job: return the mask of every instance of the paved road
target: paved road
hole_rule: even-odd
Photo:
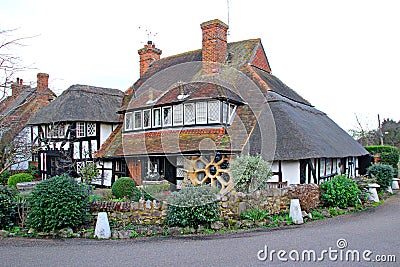
[[[167,238],[140,240],[114,241],[80,240],[76,239],[60,240],[31,240],[14,238],[0,240],[0,266],[268,266],[307,266],[311,265],[330,266],[399,266],[400,258],[400,238],[399,234],[400,214],[400,193],[386,202],[382,206],[359,213],[287,228],[278,230],[271,230],[196,238]],[[259,261],[257,255],[260,250],[265,250],[266,245],[269,251],[274,250],[283,250],[288,253],[280,255],[289,261],[285,263],[279,260],[275,254],[272,262],[269,257],[264,261]],[[367,252],[366,257],[374,261],[376,255],[395,255],[398,263],[366,262],[362,257],[362,253],[367,250],[371,251],[371,255]],[[328,251],[323,255],[324,261],[316,263],[307,261],[310,250],[314,250],[319,258],[323,249]],[[360,262],[345,262],[346,252],[357,250],[360,254]],[[306,261],[295,262],[290,258],[296,258],[296,250],[302,258],[303,250],[309,250],[305,254]],[[347,247],[342,249],[337,248],[337,239],[346,239]],[[343,253],[343,260],[330,261],[329,256],[329,248],[333,259]],[[266,257],[264,253],[259,253],[260,258]]]

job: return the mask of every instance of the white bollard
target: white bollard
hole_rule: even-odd
[[[378,188],[381,186],[375,183],[372,184],[368,184],[368,191],[369,189],[368,199],[375,202],[379,202],[379,197],[377,193],[377,188]]]
[[[398,190],[399,188],[400,190],[399,185],[399,181],[400,179],[398,178],[393,178],[392,183],[392,189]]]
[[[110,225],[109,227],[108,217],[106,212],[99,212],[98,214],[95,231],[95,237],[97,237],[103,239],[109,239],[111,236]]]
[[[292,199],[290,203],[290,210],[289,217],[291,217],[294,224],[302,224],[304,223],[301,209],[299,201],[299,199]]]

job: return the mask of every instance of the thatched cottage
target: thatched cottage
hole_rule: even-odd
[[[201,24],[202,34],[202,48],[169,57],[161,58],[161,51],[150,41],[138,51],[140,58],[140,77],[128,91],[119,112],[123,117],[123,124],[115,129],[96,154],[103,164],[107,164],[112,168],[102,177],[107,180],[104,184],[110,184],[120,176],[130,176],[139,184],[148,181],[165,179],[178,186],[185,177],[194,184],[210,183],[228,192],[233,186],[229,171],[229,163],[238,154],[259,154],[272,162],[274,176],[271,181],[294,183],[317,183],[336,174],[345,173],[351,176],[357,175],[359,170],[359,158],[369,154],[366,150],[327,116],[272,74],[270,65],[260,38],[228,43],[227,38],[228,25],[218,20],[213,20]]]

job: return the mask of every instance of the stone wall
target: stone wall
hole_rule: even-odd
[[[299,199],[302,210],[309,211],[317,207],[320,203],[320,193],[319,186],[314,184],[306,184],[302,185],[293,185],[283,188],[270,188],[262,191],[258,191],[253,194],[245,194],[240,192],[232,191],[218,198],[222,219],[238,219],[241,213],[249,209],[260,209],[269,211],[270,214],[277,214],[283,212],[288,212],[290,207],[290,200],[295,198]],[[91,210],[95,222],[97,217],[97,213],[101,211],[106,211],[111,224],[115,226],[125,226],[129,224],[142,225],[149,224],[162,225],[166,216],[168,215],[168,210],[166,202],[140,200],[139,202],[91,202]]]
[[[262,191],[258,191],[253,194],[246,194],[239,192],[233,191],[221,197],[219,202],[220,206],[221,214],[222,218],[226,219],[235,218],[235,219],[239,218],[241,213],[249,209],[256,209],[256,208],[269,211],[270,214],[276,214],[280,213],[284,211],[289,211],[290,205],[290,199],[284,194],[286,193],[284,189],[275,188],[271,188]]]
[[[93,216],[94,222],[96,222],[98,212],[102,212],[103,211],[107,212],[110,224],[117,226],[125,226],[129,224],[134,224],[138,225],[147,224],[153,224],[160,225],[164,223],[164,219],[167,215],[167,207],[166,203],[163,203],[156,200],[150,201],[139,200],[139,202],[92,202],[90,209]]]

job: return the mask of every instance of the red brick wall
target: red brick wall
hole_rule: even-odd
[[[264,70],[268,72],[269,74],[271,71],[271,70],[266,57],[263,49],[261,45],[260,44],[251,63],[252,65]]]

